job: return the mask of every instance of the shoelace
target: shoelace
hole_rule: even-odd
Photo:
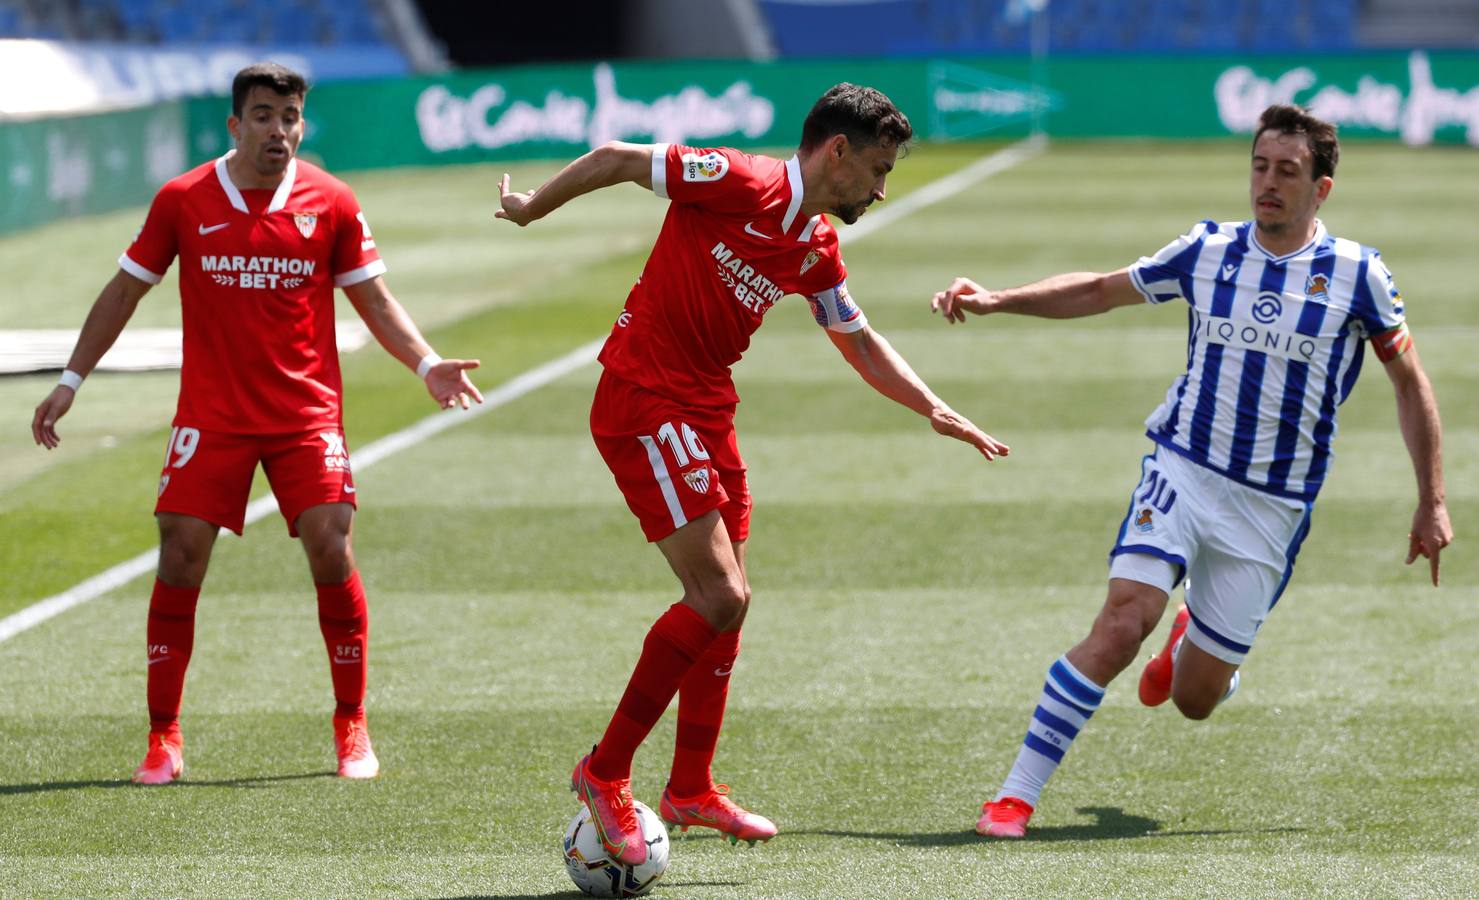
[[[346,754],[352,758],[362,757],[366,752],[368,741],[367,731],[357,722],[350,722],[345,739]]]
[[[637,826],[637,817],[629,781],[622,781],[612,785],[606,790],[612,801],[611,805],[619,826],[625,831],[632,831]]]
[[[745,811],[727,797],[730,787],[726,784],[716,784],[713,791],[700,806],[701,810],[722,813],[732,817],[744,816]]]

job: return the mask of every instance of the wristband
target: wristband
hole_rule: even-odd
[[[77,373],[69,369],[64,369],[59,378],[59,384],[67,386],[75,392],[79,390],[84,378]]]
[[[424,380],[432,367],[442,362],[442,358],[434,352],[430,352],[420,360],[416,368],[416,373],[418,377]]]

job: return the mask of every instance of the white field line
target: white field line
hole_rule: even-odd
[[[485,402],[467,411],[447,411],[429,416],[408,427],[377,440],[354,452],[353,469],[359,472],[392,455],[422,442],[434,435],[502,406],[594,361],[604,338],[587,343],[558,358],[523,373],[495,389],[485,392]],[[97,598],[153,570],[157,564],[159,553],[157,547],[114,566],[61,593],[40,601],[0,620],[0,643],[73,607]],[[250,503],[246,509],[245,522],[250,524],[277,510],[276,498],[269,493]]]
[[[485,403],[468,411],[438,412],[353,452],[353,469],[359,473],[387,457],[419,444],[445,430],[470,421],[498,407],[508,404],[594,361],[604,339],[604,335],[577,348],[560,357],[525,372],[485,394]],[[924,186],[892,204],[880,208],[840,232],[849,242],[862,239],[921,209],[948,198],[993,175],[1006,170],[1041,152],[1047,144],[1042,138],[1031,138],[1010,146]],[[157,547],[116,565],[56,595],[49,597],[0,620],[0,643],[74,607],[89,602],[155,569],[159,557]],[[248,504],[245,521],[248,525],[277,510],[275,498],[270,493]]]

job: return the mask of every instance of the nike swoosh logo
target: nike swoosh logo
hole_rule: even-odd
[[[732,671],[732,665],[726,668],[716,668],[714,671],[715,676],[724,677],[730,675]]]
[[[744,227],[744,231],[754,236],[767,240],[771,240],[772,236],[763,233],[755,229],[752,222],[747,222]]]
[[[203,223],[198,226],[198,231],[200,235],[204,236],[228,227],[230,222],[217,225],[206,227]]]
[[[167,661],[171,658],[169,657],[159,657],[147,661],[146,666],[150,666]]]
[[[356,492],[356,488],[352,485],[344,485],[342,490],[346,493],[352,494]]]

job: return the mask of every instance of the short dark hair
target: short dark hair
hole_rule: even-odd
[[[1304,135],[1313,158],[1313,180],[1325,176],[1333,176],[1339,159],[1339,148],[1336,125],[1313,116],[1306,108],[1294,105],[1276,104],[1269,107],[1261,114],[1253,142],[1255,148],[1263,132],[1272,130],[1284,135],[1299,134]]]
[[[264,61],[252,64],[241,70],[235,75],[232,86],[232,114],[241,119],[247,96],[253,87],[265,87],[282,96],[295,96],[301,99],[307,96],[308,86],[304,76],[277,63]]]
[[[828,90],[814,105],[804,121],[800,146],[803,151],[813,150],[835,134],[846,135],[850,143],[861,146],[879,144],[897,146],[902,152],[914,133],[906,116],[881,92],[873,88],[846,83],[841,83]]]

